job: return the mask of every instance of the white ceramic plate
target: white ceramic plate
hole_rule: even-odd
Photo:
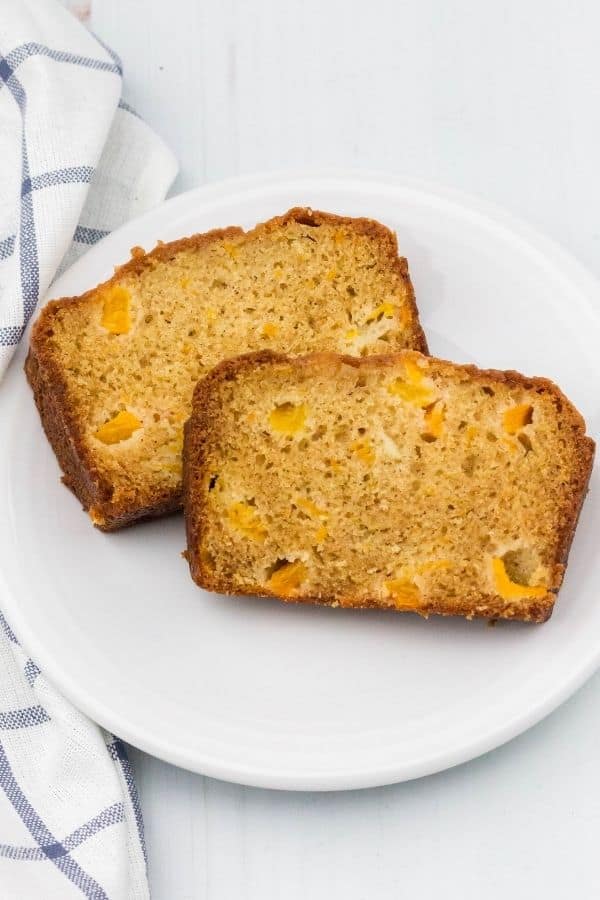
[[[216,777],[254,785],[293,789],[344,789],[383,784],[435,772],[490,750],[539,720],[572,693],[600,662],[600,555],[600,495],[595,471],[572,551],[569,569],[553,619],[543,626],[500,625],[382,613],[286,606],[268,600],[220,598],[195,588],[180,553],[184,546],[183,521],[177,516],[107,536],[93,529],[77,502],[59,482],[58,467],[43,434],[22,370],[23,348],[0,391],[0,603],[26,647],[63,693],[93,718],[134,745],[181,766]],[[372,176],[349,174],[263,177],[233,181],[200,189],[174,199],[109,236],[85,255],[53,288],[53,296],[77,294],[109,276],[114,265],[127,259],[129,248],[233,223],[249,226],[297,204],[377,218],[397,230],[401,252],[407,255],[431,352],[452,359],[546,375],[556,380],[583,412],[594,437],[600,427],[598,285],[573,259],[526,227],[476,201],[437,188]]]

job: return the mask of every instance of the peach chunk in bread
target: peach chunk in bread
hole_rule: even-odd
[[[405,260],[399,257],[395,235],[374,220],[345,218],[308,209],[294,209],[247,232],[234,227],[163,244],[146,254],[141,250],[108,281],[80,297],[53,301],[42,310],[33,331],[26,369],[45,429],[68,483],[96,525],[107,531],[178,508],[181,503],[181,455],[183,423],[189,416],[193,387],[219,361],[246,351],[268,348],[295,354],[331,348],[362,356],[410,347],[427,352]],[[278,413],[284,423],[286,409]]]
[[[223,363],[198,384],[184,438],[184,497],[190,570],[198,585],[221,593],[275,596],[286,601],[321,603],[339,607],[370,607],[417,612],[544,622],[552,612],[592,465],[594,446],[577,411],[552,382],[511,372],[484,371],[408,352],[358,359],[324,352],[294,359],[271,353],[248,355]]]

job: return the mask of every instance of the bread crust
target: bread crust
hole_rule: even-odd
[[[409,275],[407,260],[399,256],[396,235],[387,228],[373,219],[345,217],[304,207],[294,207],[284,214],[257,225],[246,233],[241,227],[233,226],[186,237],[167,243],[159,242],[153,250],[147,253],[140,247],[132,248],[130,260],[116,268],[112,278],[79,296],[55,299],[45,305],[33,327],[25,369],[46,435],[54,450],[63,473],[63,482],[73,491],[98,528],[104,531],[113,531],[142,520],[164,515],[182,508],[181,491],[157,492],[151,504],[141,507],[136,500],[113,502],[111,485],[101,474],[84,440],[81,424],[70,408],[67,383],[50,347],[53,318],[57,311],[71,304],[85,304],[102,288],[109,288],[125,275],[138,274],[158,262],[169,261],[182,251],[199,249],[214,242],[242,236],[253,237],[276,230],[291,222],[317,227],[322,224],[345,225],[352,227],[357,233],[371,236],[386,248],[394,269],[406,287],[413,324],[411,344],[426,355],[428,351],[425,336],[419,321],[414,291]]]
[[[213,571],[204,565],[198,550],[206,517],[203,475],[211,453],[210,442],[219,413],[216,392],[221,381],[233,380],[244,370],[276,364],[285,364],[303,368],[317,362],[332,366],[347,365],[359,369],[392,367],[407,357],[417,359],[420,355],[412,351],[358,358],[324,351],[294,358],[267,350],[225,360],[199,381],[194,392],[192,414],[184,429],[183,476],[187,547],[185,555],[189,563],[191,576],[197,585],[207,590],[225,594],[273,597],[286,602],[357,608],[386,609],[397,611],[395,607],[384,605],[376,598],[339,598],[308,595],[285,598],[267,590],[263,584],[249,584],[242,590],[230,582],[215,578]],[[513,370],[480,369],[473,365],[458,365],[445,360],[436,360],[436,364],[485,384],[489,381],[549,394],[576,435],[579,452],[578,463],[571,486],[571,503],[559,526],[556,555],[551,565],[553,574],[552,583],[545,597],[528,601],[526,613],[521,605],[508,606],[500,596],[483,593],[476,604],[455,597],[443,603],[429,603],[427,607],[411,610],[427,617],[431,614],[463,616],[467,618],[512,619],[540,623],[549,620],[564,575],[572,542],[591,474],[596,444],[587,434],[584,419],[560,389],[550,379],[525,376]]]

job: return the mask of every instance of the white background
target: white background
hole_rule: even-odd
[[[496,201],[561,242],[600,276],[600,52],[600,8],[594,0],[334,0],[170,0],[94,0],[92,28],[121,55],[125,66],[126,97],[174,149],[182,165],[175,191],[231,175],[277,169],[358,166],[435,180]],[[482,759],[425,780],[369,791],[326,795],[279,793],[232,786],[186,773],[132,750],[145,818],[153,900],[394,900],[535,898],[600,897],[600,869],[597,862],[600,823],[600,675],[564,707],[532,731]]]

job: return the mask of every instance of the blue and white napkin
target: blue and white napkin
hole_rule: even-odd
[[[118,58],[54,0],[2,0],[0,18],[0,378],[8,365],[26,325],[59,270],[116,226],[163,200],[175,176],[177,163],[163,143],[122,100],[122,71]],[[61,697],[27,656],[0,613],[0,897],[4,900],[67,900],[72,897],[117,900],[140,900],[148,897],[142,820],[129,763],[122,742],[100,729]]]

